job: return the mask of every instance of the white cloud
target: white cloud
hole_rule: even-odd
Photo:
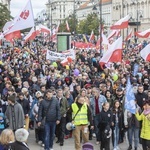
[[[11,0],[10,7],[11,14],[14,18],[17,14],[18,16],[18,14],[26,4],[28,0]],[[46,9],[46,5],[45,4],[49,1],[47,0],[31,0],[32,5],[34,14],[34,16],[37,16],[35,15],[41,11],[41,10]]]

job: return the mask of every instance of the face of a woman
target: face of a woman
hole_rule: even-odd
[[[119,102],[116,102],[115,104],[115,108],[118,108],[120,106]]]
[[[150,110],[150,105],[148,104],[146,104],[145,107],[146,110]]]
[[[106,97],[110,97],[111,95],[110,91],[109,93],[108,91],[106,94]]]
[[[81,94],[81,96],[85,97],[86,95],[86,91],[82,91]]]

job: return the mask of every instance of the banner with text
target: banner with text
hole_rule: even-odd
[[[46,59],[53,60],[59,60],[57,59],[63,60],[69,57],[73,59],[74,61],[75,57],[75,51],[71,49],[72,50],[69,50],[66,52],[61,53],[53,52],[49,50],[47,50],[47,52]]]

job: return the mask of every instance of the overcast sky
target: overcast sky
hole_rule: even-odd
[[[11,15],[14,17],[24,8],[28,0],[11,0],[10,3],[10,7]],[[34,17],[36,17],[36,14],[47,7],[44,5],[47,4],[45,3],[49,1],[47,0],[31,0],[32,5],[34,14]]]

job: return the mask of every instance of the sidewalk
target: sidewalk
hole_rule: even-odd
[[[55,138],[54,145],[53,149],[56,150],[75,150],[74,145],[74,140],[73,138],[69,138],[71,139],[64,140],[64,146],[58,146],[60,145],[55,143],[56,141],[56,140]],[[30,135],[28,141],[28,143],[30,150],[44,150],[44,148],[43,148],[36,143],[35,142],[34,130],[32,130],[31,132],[30,130]],[[120,144],[119,146],[120,150],[127,150],[128,146],[128,144],[125,140],[124,143]],[[100,145],[96,145],[95,142],[95,138],[92,139],[94,140],[88,141],[94,145],[94,150],[100,150]],[[138,150],[142,150],[142,146],[140,144]],[[111,145],[111,150],[113,150],[113,148]]]

